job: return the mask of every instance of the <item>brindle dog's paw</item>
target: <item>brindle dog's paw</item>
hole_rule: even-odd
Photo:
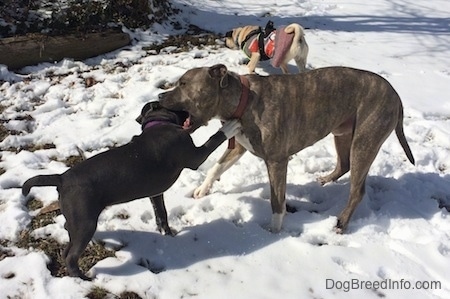
[[[338,219],[337,223],[333,230],[336,232],[334,233],[340,234],[344,234],[346,228],[341,221],[341,220]]]
[[[202,185],[194,190],[192,196],[193,198],[198,199],[203,197],[209,194],[210,189],[210,185],[208,184],[202,184]]]
[[[340,228],[336,226],[335,226],[333,230],[336,234],[343,234],[344,233],[342,228]]]
[[[316,180],[319,184],[323,186],[328,183],[332,181],[329,177],[330,176],[321,176],[323,177],[318,177]]]

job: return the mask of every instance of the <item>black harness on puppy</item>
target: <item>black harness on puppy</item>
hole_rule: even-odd
[[[265,41],[269,36],[275,29],[273,25],[273,22],[269,20],[266,25],[264,31],[260,26],[258,29],[251,31],[243,41],[240,45],[237,38],[235,41],[236,46],[240,48],[249,58],[252,52],[249,48],[253,39],[258,38],[258,48],[260,55],[260,60],[262,61],[269,60],[271,57],[268,56],[265,50]],[[231,36],[232,32],[227,32],[226,36],[229,37]]]
[[[271,58],[267,56],[265,50],[265,39],[275,30],[273,22],[269,20],[266,25],[264,31],[261,31],[259,37],[258,36],[258,41],[259,49],[261,57],[260,59],[263,60],[268,60]]]

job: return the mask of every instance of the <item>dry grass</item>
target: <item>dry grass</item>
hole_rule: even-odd
[[[209,31],[203,30],[195,26],[191,25],[190,29],[188,34],[181,35],[169,36],[163,43],[152,45],[144,48],[142,48],[150,53],[159,54],[162,49],[169,47],[174,47],[173,53],[179,53],[189,51],[195,48],[203,49],[206,46],[217,46],[216,40],[222,37]]]
[[[51,237],[45,238],[37,238],[31,233],[36,229],[55,222],[55,217],[61,214],[60,209],[52,209],[48,212],[40,213],[33,217],[29,226],[27,229],[21,232],[18,238],[15,242],[8,242],[4,240],[0,244],[6,247],[10,243],[20,248],[33,249],[44,252],[48,256],[50,261],[47,266],[53,276],[60,277],[68,275],[62,255],[63,251],[67,244],[61,244]],[[103,242],[90,243],[81,257],[80,256],[79,264],[82,271],[86,272],[94,265],[101,260],[106,258],[115,256],[115,251],[106,248]],[[42,208],[43,206],[42,202],[36,198],[32,198],[25,204],[29,210],[36,210]],[[0,249],[0,259],[11,253],[6,249]]]
[[[105,289],[97,286],[94,286],[86,296],[87,298],[92,299],[102,299],[106,298],[123,299],[141,299],[141,297],[137,294],[133,292],[124,292],[117,296],[109,292]]]

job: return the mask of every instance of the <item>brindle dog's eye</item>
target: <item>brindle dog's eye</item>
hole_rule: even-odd
[[[178,86],[184,86],[187,84],[183,81],[179,81],[178,84]]]

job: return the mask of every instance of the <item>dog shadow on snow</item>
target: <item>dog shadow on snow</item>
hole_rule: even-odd
[[[239,187],[226,193],[241,193],[252,190],[261,190],[261,198],[250,196],[243,196],[237,199],[247,206],[252,218],[240,221],[239,217],[224,219],[217,219],[203,224],[183,227],[176,237],[164,236],[156,232],[125,230],[97,232],[94,238],[104,240],[108,245],[108,240],[118,240],[124,245],[119,256],[126,255],[126,261],[114,266],[104,266],[101,261],[94,268],[96,273],[115,275],[131,275],[146,271],[157,273],[174,269],[183,269],[200,262],[216,258],[230,256],[245,256],[271,245],[286,238],[301,236],[305,224],[313,226],[338,215],[347,202],[349,187],[348,177],[321,187],[316,181],[303,185],[287,184],[287,202],[290,211],[286,215],[282,232],[278,234],[269,233],[266,226],[270,219],[271,212],[268,198],[270,193],[268,184],[261,183]],[[368,176],[366,183],[366,194],[351,219],[347,233],[354,233],[368,225],[375,224],[382,230],[388,231],[391,219],[430,219],[442,210],[446,214],[450,209],[450,175],[441,176],[435,173],[408,173],[397,179],[378,176]],[[331,226],[327,233],[333,233]]]
[[[347,233],[356,232],[368,225],[376,224],[380,231],[388,231],[392,219],[423,219],[428,220],[434,217],[441,210],[445,213],[450,212],[450,175],[441,176],[436,173],[407,173],[397,179],[378,176],[368,176],[366,180],[366,192],[363,199],[357,207],[350,221]],[[317,182],[312,182],[305,185],[287,185],[287,204],[294,213],[288,214],[284,222],[290,224],[289,216],[293,223],[297,222],[308,223],[301,218],[309,219],[314,222],[331,217],[337,217],[347,204],[349,193],[350,184],[348,176],[335,182],[321,187]],[[307,217],[314,214],[316,217]]]
[[[207,223],[185,227],[174,237],[161,235],[157,232],[128,230],[106,231],[97,232],[94,238],[102,240],[108,245],[108,240],[118,241],[124,245],[116,255],[121,260],[120,256],[126,255],[126,261],[118,265],[108,266],[102,266],[102,261],[93,267],[96,274],[105,274],[117,276],[132,275],[146,271],[150,271],[156,274],[168,270],[184,269],[199,262],[226,256],[245,256],[281,240],[287,236],[279,234],[272,234],[257,224],[242,225],[226,219],[218,219]]]

